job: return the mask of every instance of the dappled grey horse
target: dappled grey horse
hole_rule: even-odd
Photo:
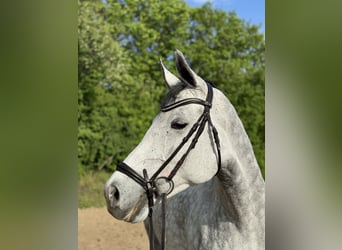
[[[223,94],[201,78],[191,69],[181,52],[175,50],[175,61],[179,78],[169,72],[161,62],[164,79],[169,91],[161,107],[161,111],[155,118],[151,126],[140,143],[118,167],[117,171],[107,181],[104,193],[109,213],[118,219],[133,223],[144,221],[149,232],[155,236],[153,242],[156,249],[164,248],[173,249],[264,249],[265,228],[264,223],[265,212],[264,182],[249,139],[233,106]],[[166,231],[163,230],[166,221]]]

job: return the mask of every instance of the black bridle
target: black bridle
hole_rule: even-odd
[[[166,196],[171,193],[174,187],[173,178],[184,162],[191,150],[195,148],[196,144],[204,129],[207,123],[212,132],[217,150],[218,160],[218,173],[221,167],[221,160],[220,143],[218,133],[215,127],[212,123],[210,115],[210,110],[212,105],[213,93],[213,89],[210,83],[207,82],[208,91],[205,101],[198,98],[187,98],[165,106],[161,108],[161,112],[167,112],[184,105],[193,104],[198,104],[204,106],[204,111],[181,142],[173,152],[152,176],[151,178],[148,177],[147,170],[143,168],[143,177],[124,162],[118,164],[117,171],[119,171],[126,175],[143,187],[147,195],[149,210],[149,230],[150,250],[154,250],[154,234],[153,230],[152,217],[154,202],[154,195],[161,197],[162,205],[162,226],[161,249],[165,250],[165,216]],[[163,176],[158,177],[159,175],[189,140],[193,135],[195,134],[189,146],[185,152],[175,165],[171,172],[167,177]],[[167,191],[161,191],[157,189],[163,182],[169,184]]]

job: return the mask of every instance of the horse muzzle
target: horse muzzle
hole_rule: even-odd
[[[148,210],[147,201],[142,189],[138,187],[141,194],[137,196],[129,194],[126,189],[122,188],[121,190],[119,183],[109,180],[106,184],[104,190],[104,195],[106,202],[108,212],[114,217],[119,220],[124,220],[124,221],[133,223],[142,221],[146,218],[148,214]],[[132,194],[136,193],[138,192],[134,192]]]

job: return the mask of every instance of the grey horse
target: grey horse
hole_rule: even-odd
[[[173,179],[174,189],[167,197],[166,222],[166,249],[204,249],[208,250],[237,249],[265,249],[265,185],[249,139],[241,122],[233,106],[221,91],[214,88],[212,106],[210,111],[211,119],[217,130],[221,145],[221,167],[218,172],[218,154],[209,125],[206,126],[195,147],[189,154]],[[150,176],[156,172],[186,135],[203,112],[204,106],[191,104],[176,108],[168,112],[160,112],[156,117],[140,143],[129,155],[124,161],[128,165],[141,175],[145,168]],[[145,190],[133,180],[123,173],[116,171],[107,182],[105,188],[105,196],[108,212],[118,219],[133,223],[144,221],[147,228],[148,206]],[[163,76],[169,91],[164,102],[171,103],[188,98],[205,99],[208,91],[207,83],[191,69],[182,53],[176,49],[175,54],[175,62],[179,77],[169,72],[161,62]],[[160,202],[156,200],[153,217],[155,218],[153,224],[155,235],[155,245],[158,250],[160,246],[161,224],[161,213]],[[160,176],[168,176],[190,142],[185,146],[160,174]]]

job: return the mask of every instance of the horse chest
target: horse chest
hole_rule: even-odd
[[[166,243],[167,249],[221,249],[243,249],[241,236],[235,225],[229,218],[225,212],[224,208],[218,199],[214,199],[212,192],[210,183],[207,183],[191,187],[175,196],[168,199],[166,217]],[[160,215],[160,207],[156,205],[154,214],[155,220],[154,225],[156,233],[156,238],[159,239],[161,230]]]

